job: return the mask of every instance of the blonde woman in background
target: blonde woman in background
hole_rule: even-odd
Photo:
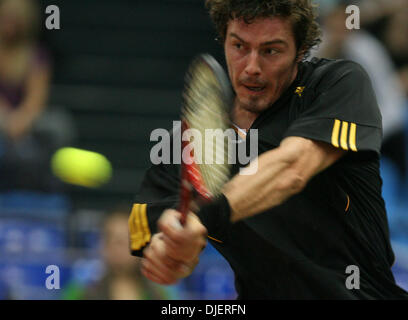
[[[40,11],[34,0],[0,0],[0,192],[18,189],[48,191],[53,190],[55,182],[49,172],[49,158],[52,151],[52,143],[50,137],[40,136],[34,132],[34,126],[39,118],[44,112],[49,92],[51,72],[50,59],[46,51],[37,44],[37,36],[40,24]]]
[[[44,50],[39,48],[36,43],[36,38],[39,22],[39,11],[34,1],[26,0],[1,0],[0,5],[0,109],[2,113],[3,130],[12,141],[22,139],[29,131],[34,121],[41,113],[45,106],[48,94],[50,77],[50,68],[48,56]]]

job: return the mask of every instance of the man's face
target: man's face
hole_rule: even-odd
[[[225,44],[225,51],[229,74],[234,89],[236,93],[236,102],[241,108],[254,113],[260,113],[273,104],[291,84],[297,75],[297,51],[291,23],[288,19],[277,17],[271,18],[258,18],[252,24],[247,24],[241,19],[230,20],[227,29]]]

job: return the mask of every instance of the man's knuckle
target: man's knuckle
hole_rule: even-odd
[[[199,230],[200,234],[205,235],[207,234],[207,229],[203,226],[201,226]]]
[[[160,218],[157,223],[157,225],[159,230],[163,230],[164,229],[166,225],[162,218]]]
[[[143,252],[143,256],[146,257],[150,256],[152,251],[151,246],[150,244]]]
[[[152,256],[151,251],[147,251],[147,249],[144,253],[144,260],[148,260],[152,258]],[[142,263],[143,265],[143,262]]]
[[[157,245],[156,243],[152,243],[149,247],[147,251],[149,254],[153,254],[152,253],[157,251]]]

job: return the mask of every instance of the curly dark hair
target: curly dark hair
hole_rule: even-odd
[[[298,54],[303,54],[305,59],[310,53],[311,48],[315,46],[321,42],[321,30],[319,25],[316,20],[317,16],[316,7],[311,0],[206,0],[205,4],[209,12],[211,18],[217,30],[220,40],[224,43],[226,36],[227,27],[230,20],[242,18],[245,22],[249,24],[257,18],[261,18],[278,16],[291,19],[297,48]]]

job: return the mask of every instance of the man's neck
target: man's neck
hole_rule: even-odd
[[[242,129],[247,130],[251,127],[254,121],[255,121],[259,114],[247,110],[241,107],[239,103],[236,102],[231,114],[231,118],[235,125]]]

